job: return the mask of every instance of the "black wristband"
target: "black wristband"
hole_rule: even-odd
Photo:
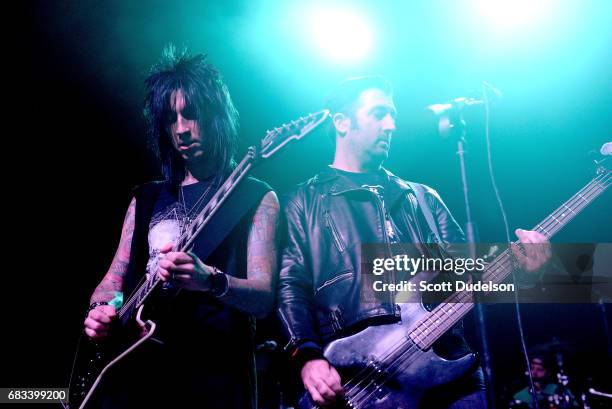
[[[210,287],[209,292],[214,296],[218,298],[222,297],[228,293],[229,289],[229,276],[215,268],[216,273],[211,275],[209,278],[209,283]]]
[[[90,311],[94,309],[98,306],[103,305],[109,305],[109,303],[104,301],[100,301],[102,302],[95,302],[90,305],[87,310],[85,314],[86,319],[87,318],[89,314]]]
[[[291,356],[291,361],[295,364],[297,368],[301,369],[308,361],[318,359],[325,359],[322,349],[317,345],[311,342],[309,342],[301,346],[296,349]]]

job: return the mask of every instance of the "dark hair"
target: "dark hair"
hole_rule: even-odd
[[[329,109],[332,114],[340,112],[352,116],[355,112],[356,105],[358,101],[360,94],[365,90],[374,88],[382,90],[385,94],[392,95],[392,89],[390,83],[384,77],[377,75],[372,76],[366,76],[349,78],[340,83],[332,92],[328,97],[325,104],[325,108]]]
[[[172,93],[180,89],[184,93],[185,105],[194,111],[201,133],[210,152],[209,159],[215,162],[218,169],[217,178],[220,179],[234,164],[233,159],[237,145],[238,123],[238,113],[233,104],[228,90],[216,68],[208,62],[205,54],[190,55],[186,49],[179,51],[172,45],[168,45],[163,52],[162,59],[154,65],[145,81],[146,94],[144,104],[144,113],[148,127],[148,144],[161,162],[161,168],[164,179],[178,186],[185,177],[185,161],[173,147],[170,126],[172,116],[171,97]]]
[[[348,78],[339,84],[328,96],[325,103],[325,108],[329,109],[331,114],[340,113],[347,114],[352,120],[354,118],[360,94],[367,89],[378,89],[389,95],[392,95],[392,88],[389,82],[383,77],[379,75],[372,75],[368,76],[364,76]],[[330,122],[328,133],[331,137],[335,136],[335,130],[332,120]]]
[[[547,355],[543,354],[532,354],[531,357],[530,361],[532,364],[537,361],[550,373],[553,368],[553,364],[551,360]]]

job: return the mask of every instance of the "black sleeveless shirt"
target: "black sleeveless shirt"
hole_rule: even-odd
[[[165,373],[178,371],[181,375],[177,383],[186,402],[193,398],[192,404],[204,407],[250,408],[255,403],[255,389],[253,347],[254,319],[246,314],[229,307],[207,293],[181,290],[177,296],[160,296],[150,309],[153,318],[157,325],[156,335],[163,343],[164,364],[155,370]],[[175,242],[186,222],[186,217],[192,220],[204,207],[217,188],[210,179],[178,188],[167,183],[159,182],[148,183],[137,188],[134,193],[136,198],[136,223],[132,241],[130,267],[125,282],[125,296],[130,293],[144,274],[155,274],[159,257],[159,248],[170,242]],[[248,234],[257,205],[265,193],[271,190],[268,185],[253,178],[245,178],[240,185],[250,184],[258,195],[251,202],[255,204],[242,218],[217,248],[203,261],[234,277],[246,278]],[[204,238],[199,235],[194,243],[192,252],[199,255]]]

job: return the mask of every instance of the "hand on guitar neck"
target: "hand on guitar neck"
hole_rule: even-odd
[[[551,257],[550,242],[546,236],[534,230],[528,231],[516,228],[515,233],[519,239],[523,251],[516,245],[511,246],[514,255],[520,267],[527,272],[533,272],[539,270]]]
[[[165,256],[159,263],[157,274],[162,281],[171,283],[178,287],[195,291],[208,291],[210,288],[210,277],[215,274],[214,268],[205,264],[196,256],[190,252],[172,252],[173,245],[170,243],[159,249]]]

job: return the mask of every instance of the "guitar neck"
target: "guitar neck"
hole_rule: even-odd
[[[293,140],[299,140],[322,124],[329,116],[329,110],[323,110],[308,115],[269,131],[261,142],[258,148],[250,147],[244,157],[194,220],[180,237],[174,247],[174,251],[186,251],[190,250],[196,237],[208,223],[236,187],[247,174],[257,160],[269,158]],[[160,279],[154,274],[144,278],[136,290],[132,293],[118,313],[119,319],[129,317],[134,310],[140,306],[159,284]]]
[[[191,224],[186,228],[184,233],[179,238],[175,247],[175,251],[186,251],[190,250],[196,237],[207,224],[229,196],[246,175],[253,165],[255,155],[254,148],[250,148],[249,151],[241,161],[234,169],[227,179],[219,188]]]
[[[174,247],[174,251],[189,251],[191,248],[196,237],[207,224],[229,196],[246,175],[253,165],[255,157],[254,148],[251,148],[245,156],[215,193],[198,215],[189,225],[177,241],[177,243]],[[141,284],[137,287],[126,302],[118,312],[119,319],[125,318],[129,317],[134,310],[139,307],[156,288],[160,285],[161,281],[157,275],[152,274],[142,280]]]
[[[416,326],[410,333],[410,338],[422,348],[427,350],[440,337],[464,317],[474,306],[473,298],[471,292],[457,292],[450,296],[441,304],[434,309],[422,320]],[[558,208],[547,217],[535,226],[533,230],[538,231],[550,239],[570,221],[607,189],[610,183],[610,172],[604,171]],[[511,274],[513,267],[513,257],[510,249],[506,249],[489,264],[484,271],[482,281],[497,283],[501,283]]]

